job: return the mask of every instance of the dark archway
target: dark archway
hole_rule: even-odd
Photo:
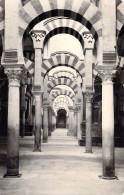
[[[57,123],[56,127],[59,128],[66,128],[66,111],[64,109],[60,109],[59,111],[58,109],[57,116]]]

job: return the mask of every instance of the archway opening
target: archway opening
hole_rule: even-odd
[[[58,109],[57,116],[57,122],[56,127],[59,128],[66,128],[66,111],[64,109],[60,109],[59,111]]]

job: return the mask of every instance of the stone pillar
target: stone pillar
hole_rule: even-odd
[[[21,87],[21,121],[20,128],[21,126],[20,133],[21,137],[24,137],[25,135],[25,113],[26,109],[25,100],[25,86],[24,83]]]
[[[78,111],[77,116],[77,137],[79,143],[82,138],[81,122],[81,105],[76,104],[77,110]]]
[[[48,140],[48,105],[43,105],[43,141],[45,144]]]
[[[101,130],[101,126],[102,118],[101,120],[102,114],[102,104],[101,100],[98,104],[99,111],[98,116],[98,121],[99,127]]]
[[[84,61],[85,65],[85,87],[84,91],[91,91],[92,93],[93,89],[93,64],[92,66],[93,62],[93,57],[94,41],[95,41],[92,35],[93,34],[87,33],[89,32],[84,32],[83,36],[84,44],[84,49],[85,57]]]
[[[75,134],[73,135],[77,137],[77,133],[78,125],[78,111],[77,107],[75,107],[74,112],[74,132]]]
[[[66,127],[68,130],[69,126],[69,116],[67,116],[66,119]]]
[[[112,80],[114,73],[114,71],[100,71],[100,76],[102,79],[102,140],[103,158],[103,173],[102,178],[105,179],[115,179],[115,168],[114,151],[114,100],[113,95],[114,97],[113,90],[113,84]]]
[[[8,131],[7,150],[7,174],[4,175],[4,177],[17,177],[21,176],[19,174],[19,132],[20,108],[20,89],[19,91],[20,83],[20,76],[22,72],[21,69],[17,68],[15,69],[11,69],[7,68],[6,70],[5,68],[5,73],[7,74],[9,83],[8,96]]]
[[[51,136],[52,128],[52,112],[51,107],[49,107],[49,111],[48,120],[48,136]]]
[[[74,131],[73,120],[73,116],[74,112],[73,111],[73,107],[71,106],[69,106],[69,126],[67,134],[68,136],[73,135],[74,135]]]
[[[111,3],[107,0],[103,0],[105,1],[101,1],[102,5],[102,31],[103,45],[103,63],[108,63],[109,66],[113,65],[112,63],[116,62],[116,0],[112,0]]]
[[[92,117],[91,104],[91,100],[93,92],[94,87],[93,86],[93,67],[92,65],[93,61],[93,57],[94,41],[95,41],[92,35],[92,34],[86,32],[86,33],[83,34],[84,43],[85,49],[85,81],[86,85],[85,88],[86,96],[85,94],[86,102],[86,151],[87,153],[91,153],[92,151],[92,135],[91,131],[92,125]]]
[[[89,92],[86,92],[85,96],[86,98],[86,153],[92,153],[92,105],[91,101],[93,96],[93,94]]]
[[[54,131],[56,127],[56,117],[54,111],[52,113],[52,131]]]
[[[42,60],[43,44],[44,39],[46,32],[42,30],[32,30],[31,33],[31,38],[32,36],[35,52],[35,60],[34,77],[34,81],[33,92],[35,100],[35,138],[34,151],[41,151],[41,125],[42,127],[41,120],[41,115],[42,99],[43,89],[43,85],[41,77],[42,64]]]
[[[35,91],[34,95],[35,105],[35,122],[34,137],[34,152],[37,151],[39,151],[40,153],[41,149],[41,101],[42,103],[41,97],[41,93],[36,93]]]

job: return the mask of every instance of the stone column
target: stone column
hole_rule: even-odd
[[[67,116],[66,119],[66,127],[68,130],[69,124],[69,116]]]
[[[54,131],[56,127],[56,117],[54,111],[52,113],[52,131]]]
[[[78,111],[77,107],[75,107],[74,112],[74,132],[75,134],[73,135],[77,137],[77,133],[78,125]]]
[[[41,113],[42,99],[43,89],[43,85],[41,77],[42,64],[42,60],[43,44],[44,39],[46,32],[42,30],[32,30],[31,32],[31,36],[33,40],[35,52],[35,60],[34,77],[34,81],[33,92],[35,100],[35,138],[34,151],[41,151],[41,125],[42,127],[41,120]]]
[[[86,99],[86,153],[92,153],[92,105],[91,101],[93,96],[93,93],[88,92],[87,91],[85,95]]]
[[[93,67],[92,65],[93,61],[93,57],[94,41],[93,35],[87,32],[83,34],[84,43],[85,49],[85,81],[86,85],[85,88],[86,96],[85,94],[86,102],[86,151],[87,153],[91,153],[92,151],[92,141],[91,137],[92,137],[91,133],[92,125],[92,119],[91,104],[91,100],[93,92],[94,87],[93,86]]]
[[[48,105],[43,105],[43,142],[46,143],[47,143],[48,139]]]
[[[49,107],[49,111],[48,120],[48,136],[51,136],[52,128],[52,112],[51,107]]]
[[[25,135],[25,113],[26,109],[25,100],[25,86],[24,83],[21,87],[21,121],[20,128],[21,126],[20,133],[21,137],[24,137]]]
[[[114,97],[113,90],[113,84],[112,79],[114,75],[115,72],[113,71],[100,71],[100,76],[102,79],[102,140],[103,158],[103,173],[102,178],[105,179],[115,179],[115,168],[114,151],[114,100],[113,95]]]
[[[37,151],[41,152],[41,101],[42,103],[41,93],[36,92],[34,93],[35,105],[35,122],[34,137],[34,152]]]
[[[68,136],[73,135],[74,135],[74,131],[73,120],[73,115],[74,111],[73,113],[73,107],[71,106],[67,107],[69,108],[69,126],[67,134]]]
[[[85,137],[86,132],[85,134],[86,128],[86,103],[85,92],[82,92],[83,100],[83,116],[82,129],[82,133]]]
[[[98,104],[99,111],[98,116],[98,121],[99,127],[101,130],[101,125],[102,119],[101,121],[102,113],[102,104],[101,100]]]
[[[3,176],[6,177],[18,177],[20,176],[19,171],[19,129],[20,111],[20,89],[19,91],[20,83],[20,76],[22,72],[22,70],[18,68],[14,69],[8,69],[10,68],[6,69],[5,70],[6,75],[7,73],[9,83],[8,96],[8,131],[7,150],[7,173]]]
[[[85,65],[85,87],[84,91],[91,91],[92,93],[93,89],[93,64],[92,66],[93,62],[93,57],[94,41],[95,41],[92,35],[93,34],[87,33],[89,32],[84,32],[83,36],[84,44],[84,49],[85,57],[84,61]]]
[[[81,105],[76,104],[77,110],[78,111],[77,114],[77,137],[79,143],[82,138],[81,124]]]

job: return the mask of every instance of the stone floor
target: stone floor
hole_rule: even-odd
[[[65,129],[57,129],[52,135],[49,139],[48,143],[42,143],[42,153],[33,152],[33,137],[20,138],[20,173],[22,173],[21,178],[3,178],[3,176],[6,171],[6,145],[2,145],[0,149],[0,195],[64,195],[124,195],[124,148],[115,148],[116,170],[116,174],[119,180],[113,180],[111,181],[99,179],[98,175],[101,175],[102,169],[102,149],[99,147],[93,147],[93,153],[89,154],[85,153],[85,147],[78,146],[76,138],[72,137],[66,135],[68,131]]]

